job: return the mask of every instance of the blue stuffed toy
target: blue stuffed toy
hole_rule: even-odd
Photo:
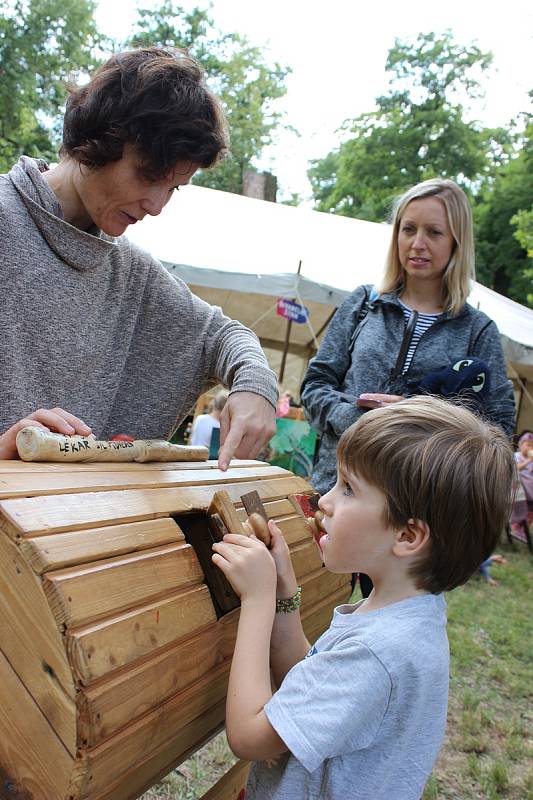
[[[482,360],[476,357],[467,357],[453,364],[432,372],[427,373],[419,384],[420,390],[446,398],[458,397],[471,399],[477,405],[482,405],[490,390],[490,371],[488,365]]]

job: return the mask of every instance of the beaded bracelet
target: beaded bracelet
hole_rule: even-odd
[[[280,599],[276,600],[276,613],[283,613],[283,614],[292,612],[296,610],[300,607],[301,603],[301,587],[297,587],[297,591],[292,597],[285,599]]]

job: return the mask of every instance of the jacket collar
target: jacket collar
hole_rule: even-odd
[[[384,305],[392,305],[401,310],[402,308],[399,298],[398,292],[386,292],[378,296],[374,302],[376,303],[380,302]],[[446,319],[456,319],[471,314],[472,309],[466,302],[457,315],[451,315],[449,312],[445,311],[439,319],[443,320]]]

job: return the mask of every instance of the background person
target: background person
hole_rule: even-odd
[[[513,431],[515,407],[512,385],[508,378],[498,328],[486,315],[466,302],[474,272],[475,257],[471,209],[465,193],[451,180],[432,179],[414,186],[398,199],[393,212],[391,240],[382,285],[372,298],[372,286],[360,286],[343,303],[335,314],[317,354],[310,362],[301,390],[301,401],[312,424],[321,434],[320,446],[311,481],[318,492],[323,495],[334,485],[336,478],[335,452],[340,435],[368,409],[397,402],[403,397],[420,393],[423,380],[429,374],[476,357],[486,364],[490,373],[490,387],[483,405],[483,413],[510,435]]]
[[[182,282],[171,277],[160,263],[122,236],[128,226],[160,213],[175,191],[188,183],[198,168],[208,168],[226,153],[228,142],[226,124],[218,100],[206,87],[200,66],[182,52],[166,48],[149,48],[114,54],[83,87],[71,90],[65,113],[60,164],[50,169],[43,161],[23,156],[8,174],[0,177],[0,363],[0,458],[16,458],[15,433],[29,423],[65,434],[93,434],[105,439],[120,431],[141,438],[168,438],[205,389],[220,382],[232,389],[221,419],[220,467],[225,468],[233,455],[252,458],[275,431],[276,380],[253,333],[192,294]]]
[[[220,416],[226,404],[228,396],[228,391],[221,391],[209,401],[208,413],[197,415],[193,423],[189,443],[191,445],[210,447],[211,440],[213,429],[220,429]]]

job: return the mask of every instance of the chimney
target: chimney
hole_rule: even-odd
[[[259,172],[249,169],[243,171],[243,195],[253,198],[276,202],[277,184],[277,178],[269,172]]]

